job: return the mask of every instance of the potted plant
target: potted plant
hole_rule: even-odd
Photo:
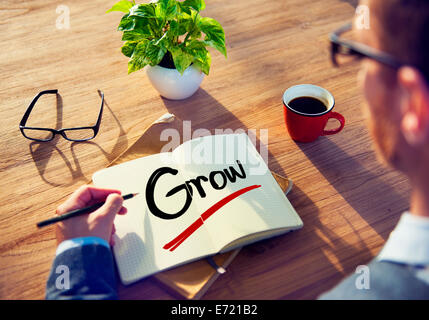
[[[122,53],[130,59],[128,63],[128,74],[147,66],[147,74],[152,84],[159,93],[166,98],[177,100],[184,99],[192,95],[199,87],[205,75],[209,74],[211,61],[211,57],[207,47],[212,47],[218,50],[226,57],[225,35],[222,26],[214,19],[200,16],[200,11],[205,9],[205,0],[187,0],[183,1],[169,0],[152,1],[149,3],[137,4],[133,1],[121,0],[106,12],[119,11],[125,13],[118,26],[118,30],[123,32],[122,41],[126,41],[121,49]]]

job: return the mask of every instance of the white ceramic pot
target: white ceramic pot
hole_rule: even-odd
[[[153,67],[149,66],[147,68],[147,74],[153,86],[160,94],[162,96],[168,99],[177,100],[185,99],[193,95],[198,89],[204,77],[204,73],[192,65],[186,69],[182,75],[175,69],[171,69],[158,66]]]

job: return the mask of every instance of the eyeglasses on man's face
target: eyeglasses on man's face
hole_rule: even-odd
[[[41,92],[36,95],[28,107],[19,125],[19,128],[24,137],[28,139],[41,142],[45,142],[53,140],[56,134],[60,134],[64,139],[71,141],[87,141],[93,139],[98,133],[101,121],[104,102],[104,93],[98,89],[98,92],[101,98],[101,105],[96,124],[94,126],[90,126],[70,128],[65,128],[57,130],[50,128],[34,127],[26,126],[26,123],[36,103],[40,97],[46,94],[58,94],[58,89],[46,90]]]
[[[352,31],[352,23],[347,23],[347,24],[338,29],[330,34],[331,50],[331,59],[334,65],[337,66],[345,65],[353,61],[359,60],[363,58],[368,58],[376,61],[394,69],[398,69],[405,64],[389,54],[378,50],[359,42],[340,37],[349,31]]]

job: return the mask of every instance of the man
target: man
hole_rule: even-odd
[[[359,30],[361,41],[371,48],[377,49],[380,54],[374,55],[374,50],[362,50],[361,45],[348,53],[363,57],[362,84],[368,106],[371,131],[380,154],[385,161],[408,176],[413,187],[410,212],[404,213],[399,223],[379,255],[369,265],[370,277],[369,290],[356,287],[356,275],[348,278],[330,292],[322,295],[321,299],[429,299],[429,105],[429,18],[429,0],[372,0],[366,3],[370,10],[370,30]],[[47,286],[47,299],[65,298],[116,298],[112,255],[108,244],[113,228],[114,215],[125,213],[117,191],[83,187],[76,192],[58,210],[59,214],[108,198],[103,207],[91,214],[65,221],[57,227],[60,243]],[[64,283],[58,283],[57,268],[62,265],[70,267],[70,288],[64,288]]]
[[[357,30],[361,42],[381,52],[388,53],[393,59],[381,59],[377,60],[360,54],[364,59],[360,78],[369,113],[369,126],[379,154],[387,163],[408,176],[412,186],[412,194],[409,212],[404,213],[379,255],[369,265],[369,288],[365,289],[358,285],[360,273],[350,276],[329,292],[321,296],[321,299],[429,299],[429,37],[429,0],[371,0],[361,3],[369,7],[370,17],[370,29]]]

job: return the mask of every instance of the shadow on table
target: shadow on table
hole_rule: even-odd
[[[264,289],[255,285],[255,281],[249,285],[245,279],[251,279],[257,276],[260,284],[265,283],[272,288],[263,299],[314,299],[334,286],[343,278],[353,271],[356,266],[368,262],[372,257],[370,250],[362,240],[352,245],[343,240],[340,236],[322,224],[319,215],[319,209],[299,187],[295,185],[288,197],[303,221],[304,225],[302,229],[244,247],[221,281],[215,283],[205,298],[210,299],[216,299],[218,292],[227,291],[235,298],[241,299],[239,291],[243,291],[252,298],[257,298],[262,295],[258,291]]]
[[[358,6],[359,0],[340,0],[341,2],[345,2],[350,4],[352,6],[356,8]]]
[[[317,149],[314,144],[297,143],[297,145],[315,166],[324,176],[336,190],[353,208],[382,238],[386,240],[388,235],[386,228],[380,223],[374,223],[381,214],[379,204],[386,203],[393,205],[401,210],[405,210],[408,205],[408,199],[382,180],[378,175],[362,166],[360,162],[346,153],[328,138],[322,137],[317,140]],[[372,151],[368,151],[368,155],[375,163],[377,160]]]
[[[289,199],[294,203],[303,220],[305,230],[303,229],[301,234],[297,233],[298,238],[294,246],[303,246],[302,251],[307,252],[307,257],[306,270],[303,275],[303,284],[307,277],[312,277],[316,272],[323,273],[324,276],[319,278],[318,282],[312,282],[281,298],[284,299],[308,298],[312,299],[317,298],[320,294],[331,289],[359,265],[367,263],[373,256],[370,250],[358,233],[354,233],[359,237],[359,241],[352,245],[346,242],[341,236],[324,225],[321,221],[319,216],[320,212],[309,197],[299,188],[294,185]],[[290,250],[293,250],[292,245]]]
[[[263,141],[260,140],[258,134],[259,129],[265,128],[247,128],[239,119],[217,100],[201,87],[192,97],[185,100],[178,101],[162,98],[166,108],[169,112],[174,114],[184,121],[192,121],[192,132],[198,129],[205,129],[209,130],[211,134],[215,134],[215,129],[230,129],[234,131],[240,129],[245,130],[252,139],[254,135],[253,130],[256,130],[256,149],[262,153],[261,149],[268,150],[268,168],[278,174],[287,177],[287,175],[282,168]]]
[[[72,147],[71,148],[75,170],[72,164],[65,154],[55,145],[57,140],[61,138],[57,136],[51,142],[31,142],[29,146],[30,152],[37,168],[40,176],[44,182],[52,186],[69,186],[76,182],[74,181],[87,179],[83,174],[79,163]],[[61,158],[63,162],[68,169],[70,174],[67,178],[62,174],[58,176],[54,174],[58,172],[52,168],[52,170],[48,169],[48,163],[53,159],[57,159]]]
[[[64,139],[57,134],[52,141],[46,142],[40,142],[34,141],[30,143],[29,148],[34,162],[38,170],[40,176],[44,182],[53,186],[68,186],[72,185],[77,181],[81,180],[86,183],[90,180],[83,174],[75,148],[84,145],[88,145],[97,147],[110,163],[118,154],[126,149],[128,145],[128,141],[124,130],[118,119],[113,112],[105,99],[104,104],[119,127],[119,134],[111,153],[106,152],[103,148],[93,141],[73,142],[70,143],[70,151],[73,158],[69,160],[65,154],[56,146],[59,139]],[[57,167],[49,168],[48,166],[49,162],[55,159],[61,159],[68,170],[69,176],[63,175],[63,170],[57,177],[58,171]],[[57,94],[57,110],[56,129],[62,128],[63,106],[61,95]]]
[[[237,288],[231,288],[237,283],[236,279],[251,278],[253,274],[245,274],[254,269],[248,267],[249,258],[254,261],[263,256],[265,270],[277,269],[279,264],[287,264],[294,259],[297,251],[302,255],[308,254],[308,258],[304,258],[301,263],[317,266],[317,270],[303,266],[302,272],[299,273],[305,284],[305,279],[312,276],[311,272],[323,270],[331,277],[329,279],[323,278],[316,288],[302,288],[292,294],[295,298],[301,295],[315,298],[321,293],[329,289],[339,281],[345,274],[341,270],[351,270],[343,261],[347,260],[342,255],[349,257],[357,256],[361,257],[366,261],[371,258],[371,254],[363,241],[355,246],[351,246],[335,233],[323,226],[319,218],[319,211],[312,201],[295,185],[289,198],[305,223],[303,229],[289,234],[262,241],[245,247],[237,259],[238,263],[234,263],[224,280],[215,283],[213,292],[217,291],[216,286],[221,290],[230,290],[234,293]],[[175,101],[163,99],[165,105],[169,112],[173,113],[183,120],[192,120],[193,130],[203,127],[214,133],[214,129],[219,128],[243,129],[249,130],[240,120],[218,101],[203,89],[200,88],[194,96],[184,101]],[[269,151],[269,167],[279,175],[287,176],[273,155]],[[336,267],[326,255],[326,250],[331,251],[338,261]],[[314,287],[314,282],[308,285]],[[246,285],[242,283],[242,290]],[[257,145],[261,143],[258,138]],[[280,272],[281,269],[274,272]]]

